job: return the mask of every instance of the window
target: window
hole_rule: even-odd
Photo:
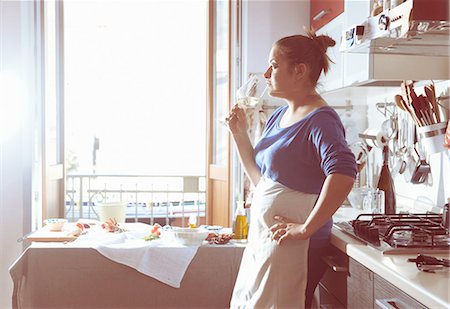
[[[112,191],[109,199],[121,199],[130,203],[126,213],[133,217],[138,210],[146,217],[158,207],[164,206],[164,217],[173,216],[175,207],[193,202],[196,213],[204,212],[204,181],[206,161],[207,37],[207,1],[68,1],[64,3],[64,77],[66,125],[66,169],[68,177],[66,184],[66,215],[75,219],[84,210],[83,216],[96,217],[96,205],[106,198],[107,192]],[[195,197],[180,196],[179,193],[193,193]],[[85,185],[81,183],[81,175],[87,176]],[[176,179],[166,180],[179,175],[182,181]]]

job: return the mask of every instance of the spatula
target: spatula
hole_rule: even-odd
[[[424,183],[426,181],[431,170],[430,166],[426,160],[422,155],[417,149],[417,145],[416,143],[414,148],[419,157],[419,162],[415,169],[411,178],[411,183],[416,184]]]

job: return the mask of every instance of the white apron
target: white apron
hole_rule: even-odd
[[[276,222],[273,218],[276,214],[289,219],[294,222],[303,223],[313,208],[318,195],[299,192],[266,178],[262,178],[255,189],[251,209],[251,221],[248,238],[248,243],[243,255],[238,275],[233,292],[230,308],[304,308],[307,277],[307,261],[309,240],[289,240],[280,245],[271,239],[269,228]]]

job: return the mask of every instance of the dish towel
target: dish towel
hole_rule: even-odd
[[[106,257],[114,261],[131,267],[142,273],[158,280],[172,287],[179,288],[184,275],[189,265],[193,259],[198,249],[198,246],[187,246],[179,245],[173,242],[168,242],[160,239],[151,241],[146,241],[142,238],[147,235],[135,232],[126,232],[119,234],[110,234],[109,239],[93,245],[93,248]]]

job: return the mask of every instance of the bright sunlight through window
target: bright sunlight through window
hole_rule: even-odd
[[[91,173],[95,170],[99,174],[196,175],[205,175],[206,141],[207,2],[198,0],[170,1],[68,1],[64,3],[64,50],[66,129],[66,167],[70,173]],[[98,151],[94,145],[97,138]]]

